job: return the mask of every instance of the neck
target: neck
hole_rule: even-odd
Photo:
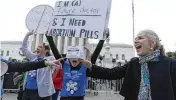
[[[159,50],[155,50],[155,51],[149,53],[143,56],[139,56],[140,62],[140,63],[144,63],[149,61],[159,56],[160,55],[160,51]]]
[[[139,55],[139,57],[144,57],[148,55],[149,55],[155,51],[150,51],[144,54]]]
[[[42,54],[44,55],[38,55],[38,57],[44,57],[46,55]]]

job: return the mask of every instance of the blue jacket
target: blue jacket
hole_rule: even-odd
[[[64,75],[63,80],[63,87],[61,92],[61,96],[64,97],[70,97],[70,96],[74,97],[81,96],[85,96],[85,93],[87,85],[87,78],[88,80],[86,73],[87,69],[86,67],[82,65],[80,69],[78,70],[71,70],[69,64],[66,62],[64,62],[63,67],[63,71]]]

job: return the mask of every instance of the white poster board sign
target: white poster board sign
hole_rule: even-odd
[[[30,10],[28,14],[27,13],[26,22],[26,27],[27,27],[29,31],[34,31],[34,33],[41,34],[46,33],[47,29],[48,31],[49,26],[52,16],[54,10],[51,6],[45,5],[41,5],[37,6]]]
[[[66,58],[79,58],[84,59],[85,58],[84,51],[84,47],[82,46],[68,46],[68,48]]]
[[[58,36],[73,37],[86,38],[99,39],[103,39],[103,35],[104,31],[107,26],[107,22],[109,17],[110,16],[106,14],[109,14],[108,10],[111,2],[111,0],[71,0],[67,1],[57,1],[55,5],[53,16],[51,20],[50,27],[47,34],[49,36]]]
[[[8,65],[4,62],[1,61],[1,63],[0,68],[1,66],[0,72],[0,76],[2,76],[6,73],[8,69]]]

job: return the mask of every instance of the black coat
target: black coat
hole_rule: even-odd
[[[151,94],[152,100],[176,100],[176,61],[164,56],[160,56],[158,62],[148,62],[149,72],[150,76]],[[125,100],[137,100],[139,89],[141,77],[141,69],[138,58],[132,58],[128,63],[121,67],[116,67],[111,69],[107,68],[99,67],[95,65],[93,65],[91,72],[90,71],[89,76],[96,78],[98,78],[112,80],[120,79],[120,78],[124,77],[124,80],[120,94],[125,97]]]
[[[36,70],[37,69],[46,67],[44,61],[43,59],[43,61],[35,62],[28,62],[24,63],[18,62],[11,62],[7,63],[8,67],[8,71],[6,72],[24,72],[32,70]]]

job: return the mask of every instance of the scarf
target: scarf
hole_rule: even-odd
[[[151,98],[150,83],[150,78],[148,66],[147,62],[156,60],[160,54],[160,52],[161,51],[157,50],[153,52],[141,57],[139,57],[139,62],[141,65],[141,79],[139,92],[138,96],[138,100],[152,100]]]

